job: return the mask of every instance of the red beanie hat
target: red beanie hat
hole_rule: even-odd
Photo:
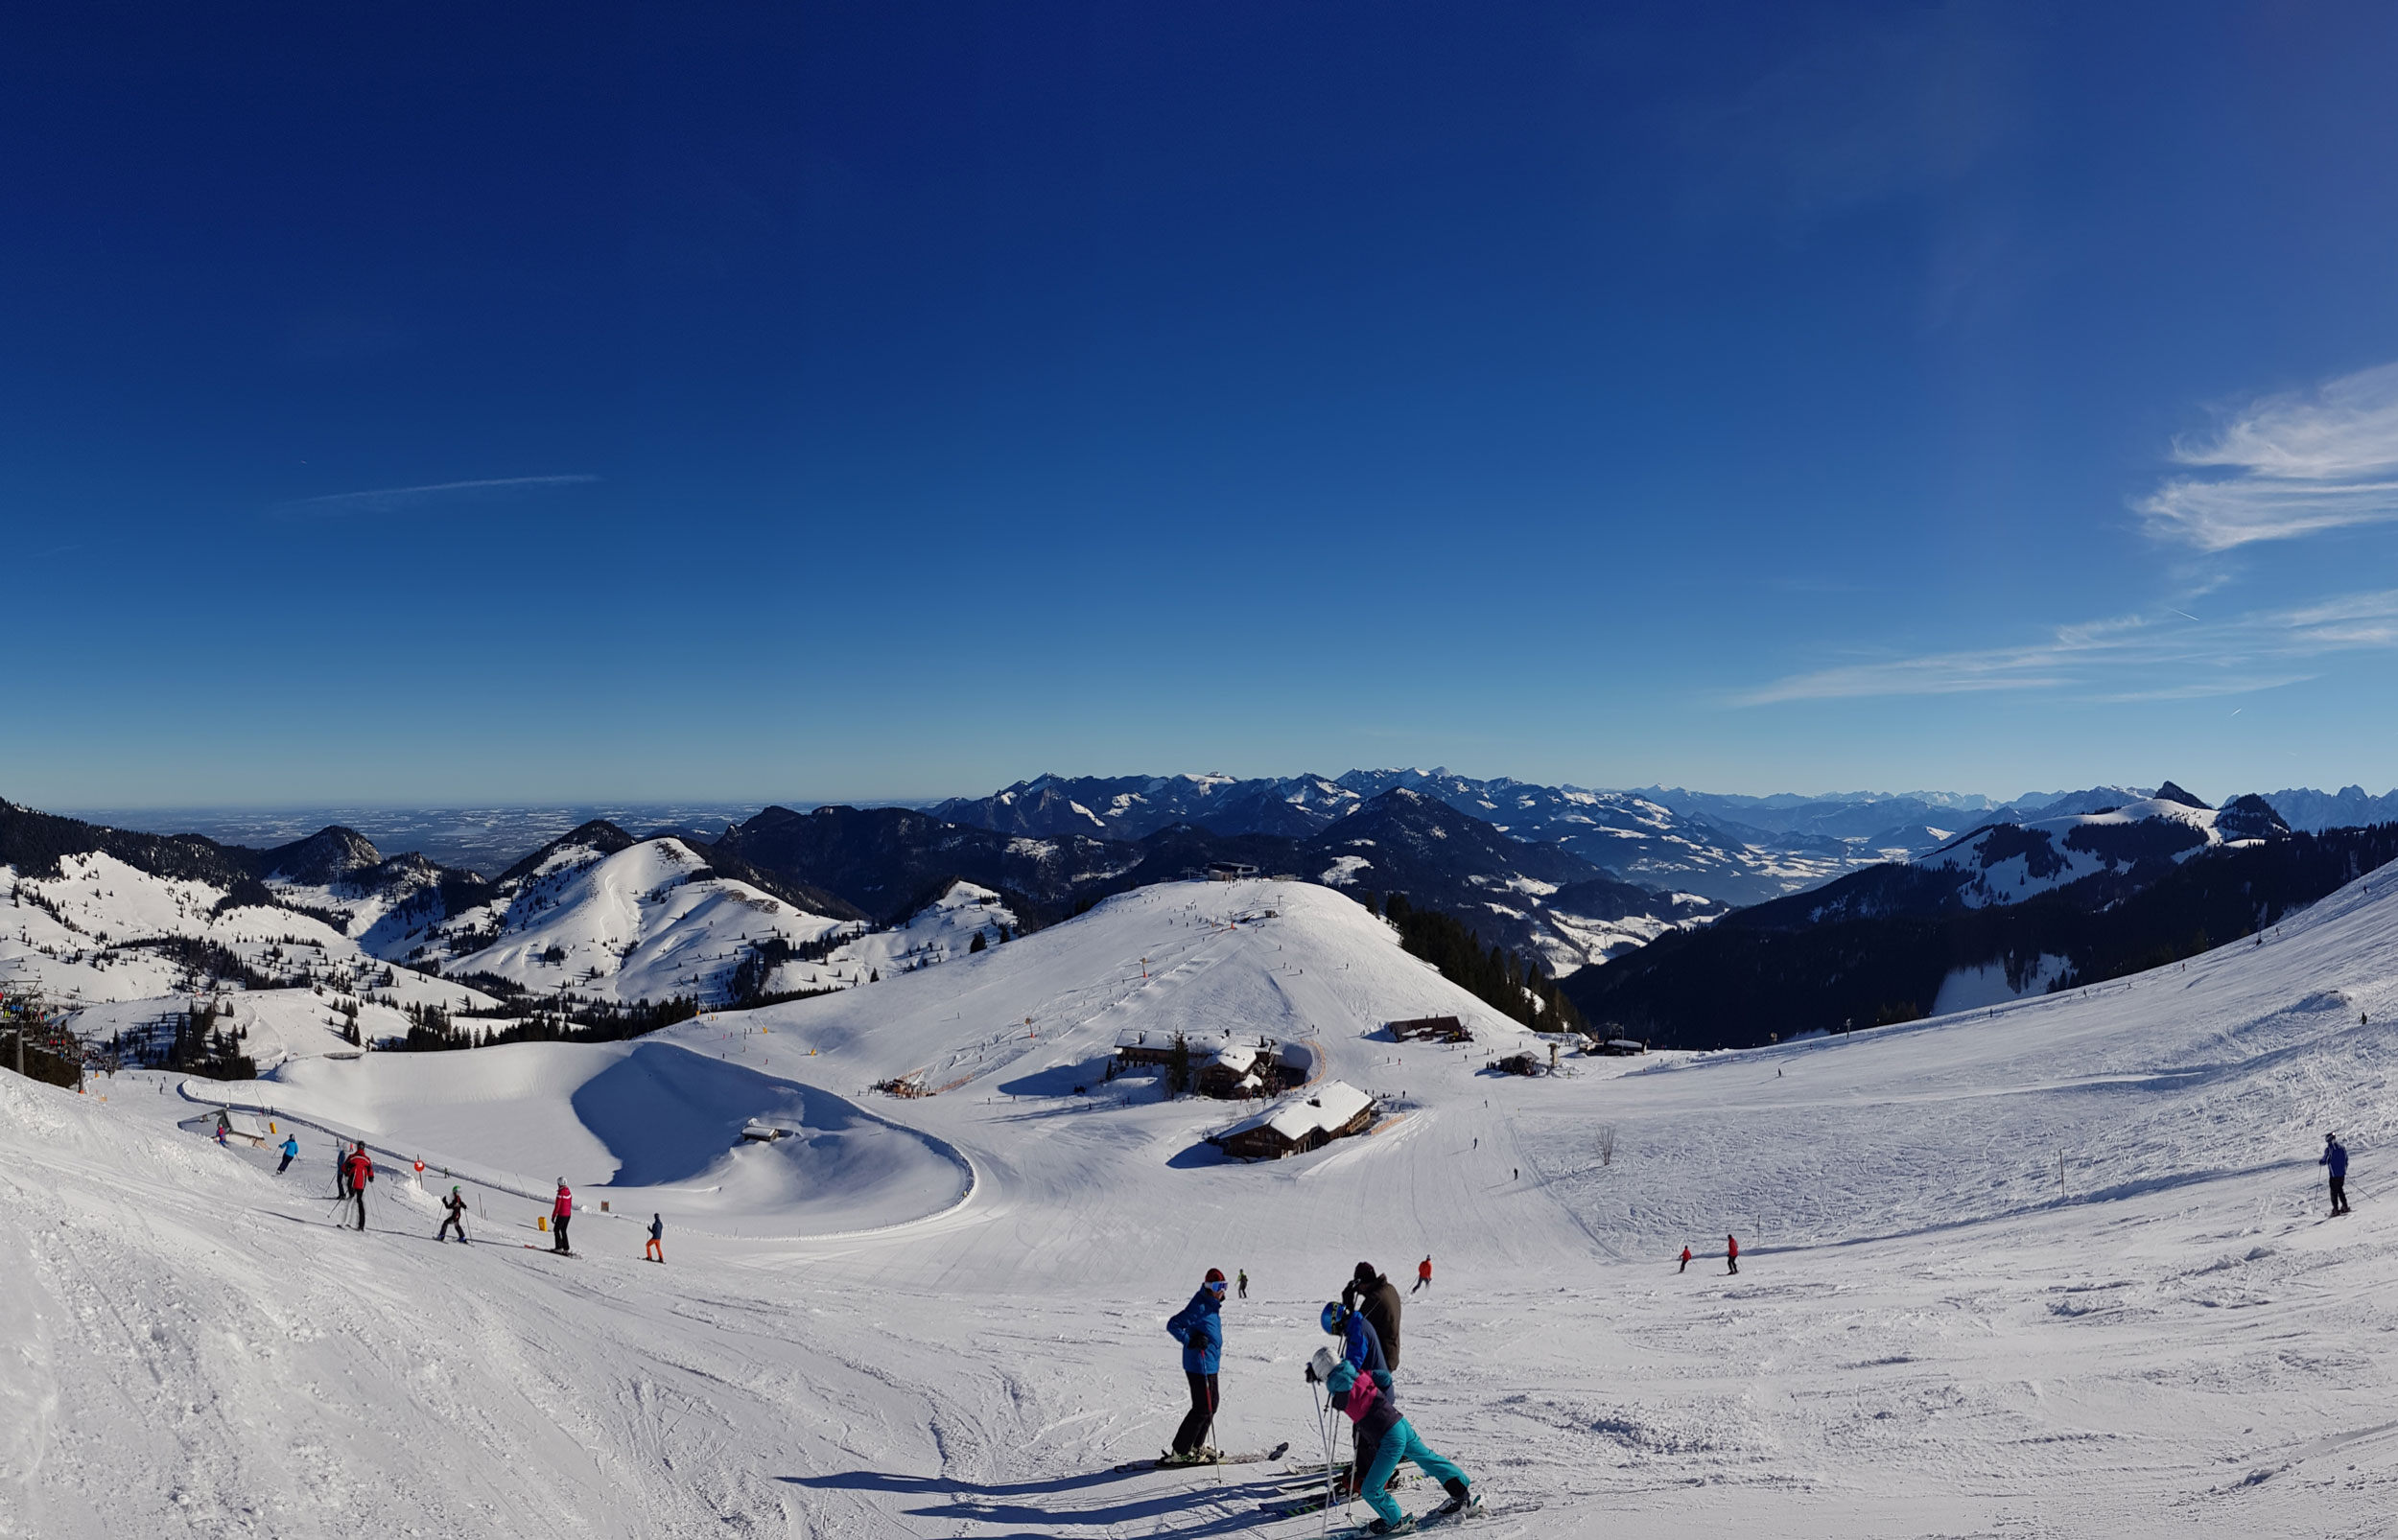
[[[1222,1283],[1226,1281],[1226,1275],[1218,1269],[1211,1268],[1208,1271],[1204,1282],[1209,1283]]]

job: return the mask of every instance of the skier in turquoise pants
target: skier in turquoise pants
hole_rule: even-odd
[[[1478,1503],[1462,1469],[1425,1445],[1392,1402],[1387,1387],[1388,1375],[1363,1375],[1345,1360],[1332,1369],[1326,1382],[1332,1405],[1376,1439],[1373,1460],[1362,1481],[1362,1494],[1379,1518],[1366,1529],[1369,1534],[1399,1533],[1414,1527],[1386,1489],[1400,1461],[1410,1460],[1446,1489],[1449,1500],[1432,1512],[1437,1515],[1470,1509]]]

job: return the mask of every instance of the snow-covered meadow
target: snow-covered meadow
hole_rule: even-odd
[[[2384,1014],[2398,1010],[2398,895],[2358,882],[2266,937],[2096,991],[1753,1053],[1567,1061],[1567,1077],[1493,1076],[1486,1060],[1533,1043],[1409,956],[1356,904],[1321,887],[1258,881],[1140,889],[1065,925],[833,995],[696,1019],[637,1041],[339,1060],[298,1053],[268,1082],[191,1087],[301,1116],[302,1162],[278,1178],[267,1151],[209,1144],[176,1081],[126,1073],[80,1097],[0,1075],[0,1520],[7,1535],[1315,1535],[1319,1522],[1260,1513],[1279,1466],[1115,1473],[1165,1442],[1183,1403],[1174,1345],[1161,1328],[1211,1265],[1249,1272],[1252,1297],[1228,1303],[1221,1444],[1318,1446],[1303,1362],[1320,1342],[1314,1312],[1363,1257],[1404,1284],[1428,1253],[1436,1281],[1407,1302],[1399,1395],[1422,1434],[1519,1511],[1469,1531],[1496,1536],[1740,1531],[1792,1535],[2380,1534],[2398,1497],[2398,1427],[2384,1409],[2397,1326],[2385,1156],[2398,1115]],[[1377,1092],[1391,1111],[1371,1134],[1281,1163],[1228,1164],[1202,1141],[1244,1110],[1104,1076],[1108,1048],[1122,1031],[1238,1030],[1305,1045],[1320,1074]],[[370,1139],[385,1166],[363,1236],[332,1225],[329,1130]],[[414,1157],[468,1189],[477,1246],[435,1245],[433,1200],[407,1179]],[[2357,1153],[2353,1218],[2325,1222],[2315,1152],[2335,1127]],[[532,1221],[559,1175],[581,1196],[575,1259],[551,1257]],[[1381,1021],[1430,1013],[1463,1016],[1483,1040],[1457,1049],[1387,1040]],[[668,1265],[640,1261],[643,1223],[666,1215]],[[797,1132],[736,1149],[741,1124],[761,1115]],[[867,1090],[899,1075],[940,1089],[910,1101]],[[1741,1238],[1741,1275],[1725,1275],[1724,1233]]]

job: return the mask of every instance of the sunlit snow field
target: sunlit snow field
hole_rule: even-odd
[[[1211,1266],[1249,1272],[1252,1298],[1228,1303],[1222,1445],[1321,1447],[1302,1364],[1323,1340],[1313,1317],[1361,1257],[1405,1283],[1429,1252],[1437,1281],[1406,1305],[1399,1397],[1421,1434],[1514,1511],[1467,1533],[1883,1535],[2382,1534],[2398,1501],[2398,1422],[2387,1410],[2397,1217],[2380,1208],[2394,1116],[2384,1014],[2398,1010],[2398,903],[2353,884],[2269,936],[2097,992],[1742,1055],[1565,1061],[1574,1075],[1524,1081],[1483,1072],[1487,1055],[1537,1044],[1441,980],[1348,898],[1308,886],[1254,882],[1141,889],[1066,925],[842,994],[699,1019],[630,1044],[295,1060],[263,1084],[192,1088],[300,1112],[303,1161],[278,1179],[268,1152],[207,1143],[175,1080],[122,1074],[82,1098],[0,1076],[0,1534],[1076,1536],[1315,1535],[1320,1522],[1260,1513],[1287,1465],[1117,1474],[1167,1440],[1184,1396],[1164,1321]],[[1310,1045],[1325,1075],[1383,1094],[1393,1112],[1371,1135],[1281,1163],[1226,1164],[1200,1141],[1241,1109],[1102,1077],[1118,1032],[1230,1028]],[[388,1169],[362,1236],[333,1226],[330,1129],[465,1176],[477,1246],[436,1246],[432,1199]],[[1466,1016],[1485,1040],[1450,1051],[1386,1040],[1380,1022],[1435,1011]],[[2356,1151],[2353,1218],[2326,1222],[2315,1155],[2331,1128]],[[532,1219],[559,1175],[582,1199],[575,1259],[551,1257]],[[667,1266],[639,1259],[649,1212],[667,1215]],[[791,1138],[734,1149],[744,1120],[787,1122]],[[867,1087],[910,1073],[942,1094],[896,1101]],[[1725,1275],[1724,1233],[1740,1235],[1742,1273]]]

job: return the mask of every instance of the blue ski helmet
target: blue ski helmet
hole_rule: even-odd
[[[1320,1318],[1322,1328],[1327,1334],[1340,1335],[1347,1312],[1344,1306],[1336,1300],[1324,1305]]]

